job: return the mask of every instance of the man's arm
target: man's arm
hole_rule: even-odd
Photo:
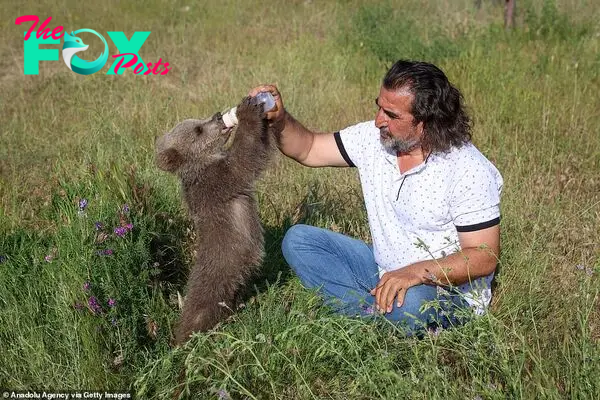
[[[267,91],[272,93],[276,101],[276,105],[275,109],[267,113],[267,117],[272,125],[283,124],[282,129],[275,129],[281,132],[276,138],[279,149],[282,153],[303,165],[311,167],[322,167],[326,166],[337,167],[345,167],[349,166],[340,152],[333,133],[319,133],[308,129],[290,115],[284,108],[281,96],[276,87],[272,85],[265,85],[254,88],[250,93],[250,96],[254,96],[260,92]]]
[[[442,258],[418,262],[394,271],[387,272],[383,275],[378,284],[370,293],[376,297],[376,305],[380,311],[391,312],[395,297],[397,301],[397,308],[403,304],[405,293],[410,287],[422,284],[446,284],[460,285],[488,275],[494,271],[498,262],[500,251],[500,226],[496,225],[492,227],[473,232],[459,232],[458,236],[462,250]]]

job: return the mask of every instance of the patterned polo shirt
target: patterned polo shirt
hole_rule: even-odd
[[[500,197],[503,181],[498,169],[470,143],[445,153],[433,153],[421,164],[403,173],[399,170],[396,154],[385,150],[380,141],[380,132],[373,120],[351,126],[334,134],[340,152],[349,165],[358,168],[373,244],[374,256],[380,270],[380,276],[387,271],[391,271],[420,261],[443,257],[459,250],[458,232],[471,232],[497,225],[500,221]],[[491,300],[491,287],[494,273],[459,286],[459,290],[465,293],[465,300],[481,315]]]

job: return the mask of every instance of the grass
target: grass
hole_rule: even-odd
[[[5,39],[0,47],[0,375],[0,388],[131,391],[139,398],[171,397],[182,366],[188,367],[184,396],[195,398],[369,399],[374,398],[557,398],[584,399],[600,397],[600,281],[600,135],[600,6],[595,1],[517,1],[517,28],[509,33],[502,29],[502,6],[493,1],[471,2],[363,1],[263,3],[226,1],[197,3],[153,1],[143,3],[5,2],[0,32]],[[490,313],[462,327],[418,340],[407,338],[386,322],[369,323],[328,314],[314,294],[304,290],[281,258],[280,243],[286,228],[299,221],[370,239],[357,173],[349,169],[308,169],[279,156],[260,183],[257,191],[268,253],[260,273],[249,288],[245,307],[210,333],[196,335],[185,348],[171,349],[169,342],[178,313],[176,292],[182,291],[194,236],[180,198],[177,180],[153,166],[154,139],[183,118],[208,115],[234,104],[258,83],[277,82],[290,112],[310,127],[329,132],[374,116],[373,101],[388,65],[401,56],[436,62],[463,92],[475,122],[474,142],[504,174],[501,269]],[[106,76],[102,71],[90,76],[74,75],[61,61],[41,63],[38,76],[23,76],[22,30],[13,20],[24,13],[54,18],[49,26],[63,25],[70,30],[89,28],[98,31],[152,31],[140,53],[146,62],[168,61],[174,69],[166,76]],[[90,296],[96,297],[103,311],[95,314],[87,307]],[[113,229],[131,222],[133,229],[120,238]],[[82,198],[89,200],[85,212],[77,212]],[[83,37],[93,50],[95,36]],[[97,255],[110,248],[113,255]]]

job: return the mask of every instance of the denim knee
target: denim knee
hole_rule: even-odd
[[[299,249],[301,244],[306,243],[307,235],[307,229],[308,225],[298,224],[290,227],[285,234],[281,244],[282,249],[282,253],[285,259],[290,265],[294,264],[293,261],[298,255]]]
[[[454,324],[461,324],[454,316],[455,312],[461,308],[468,309],[468,303],[455,295],[448,293],[448,295],[439,295],[436,286],[418,285],[408,289],[404,303],[399,309],[395,307],[391,314],[386,315],[386,318],[403,323],[410,330],[416,332],[423,331],[426,327],[435,326],[447,327]]]
[[[282,253],[289,266],[296,272],[306,264],[306,259],[307,253],[314,249],[315,242],[315,238],[318,233],[319,229],[313,226],[302,224],[297,224],[290,227],[287,231],[282,241]]]

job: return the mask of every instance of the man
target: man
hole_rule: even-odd
[[[286,112],[277,87],[270,85],[256,87],[250,94],[268,90],[275,96],[277,108],[266,114],[271,123],[284,125],[277,144],[284,154],[308,167],[357,167],[359,172],[373,245],[328,230],[304,225],[295,225],[288,230],[282,244],[284,256],[306,287],[320,289],[328,304],[349,315],[367,315],[374,309],[390,320],[404,323],[411,333],[420,329],[457,323],[458,310],[473,308],[481,314],[491,300],[491,283],[500,253],[500,194],[503,182],[500,173],[471,143],[470,120],[464,109],[462,96],[440,69],[429,63],[399,60],[387,72],[376,101],[377,111],[374,121],[363,122],[334,133],[317,133],[307,129]],[[436,301],[439,307],[423,307],[428,304]]]

